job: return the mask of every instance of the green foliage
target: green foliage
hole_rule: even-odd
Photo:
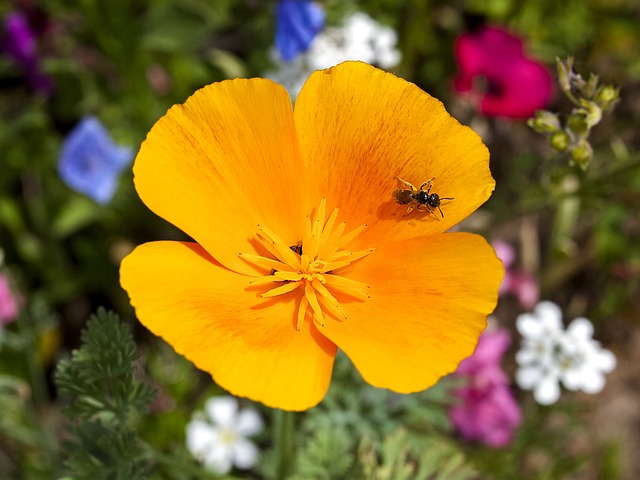
[[[413,441],[411,436],[402,428],[385,438],[381,448],[376,448],[376,444],[367,438],[363,439],[359,448],[358,455],[361,472],[359,478],[370,480],[462,480],[477,478],[477,473],[474,467],[466,463],[463,454],[454,443],[442,436],[432,436],[422,437],[419,442]]]
[[[450,390],[453,384],[450,379],[445,379],[427,391],[412,395],[401,395],[372,387],[365,383],[344,354],[338,354],[334,370],[334,377],[328,394],[320,405],[308,411],[301,417],[296,430],[295,442],[296,448],[291,479],[348,479],[359,478],[372,480],[470,478],[474,470],[465,460],[459,446],[446,437],[449,432],[448,411],[451,401]],[[274,478],[274,455],[270,451],[261,463],[261,470],[267,478]]]
[[[333,380],[327,395],[321,404],[308,412],[300,428],[302,441],[314,432],[325,430],[343,429],[351,433],[351,437],[358,438],[370,437],[373,441],[381,442],[383,437],[395,431],[402,426],[411,426],[414,430],[429,431],[445,431],[448,427],[448,411],[451,401],[450,389],[452,380],[445,378],[436,385],[426,391],[410,395],[403,395],[370,386],[363,379],[345,355],[341,353],[336,357]]]
[[[347,430],[343,428],[334,428],[314,431],[308,438],[302,449],[296,453],[295,475],[291,476],[291,480],[300,480],[307,479],[328,480],[346,478],[352,478],[348,474],[353,463],[353,435]]]
[[[59,361],[54,379],[62,397],[69,397],[70,402],[62,408],[70,420],[69,431],[70,437],[66,446],[68,456],[65,465],[76,478],[114,479],[131,479],[144,478],[148,467],[140,441],[131,423],[131,415],[144,413],[156,394],[150,387],[135,378],[136,348],[129,328],[120,321],[117,315],[101,308],[89,321],[82,335],[82,346],[73,352],[70,359]]]

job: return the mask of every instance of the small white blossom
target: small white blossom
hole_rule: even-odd
[[[384,68],[391,68],[397,65],[401,59],[401,53],[396,49],[397,39],[397,34],[392,28],[381,25],[364,13],[356,13],[347,18],[343,26],[339,27],[328,27],[317,35],[307,52],[299,56],[293,61],[288,63],[280,60],[274,49],[273,58],[278,67],[277,71],[269,72],[265,76],[286,87],[292,97],[296,97],[305,81],[313,71],[325,69],[347,60],[358,60]]]
[[[563,372],[562,380],[565,387],[571,390],[581,390],[587,393],[598,393],[603,389],[605,382],[604,374],[613,371],[616,365],[615,356],[609,351],[601,348],[599,342],[592,339],[593,333],[593,326],[589,320],[581,317],[572,321],[561,341],[562,349],[567,367]]]
[[[535,399],[539,404],[548,405],[556,402],[560,395],[560,382],[569,390],[579,390],[589,393],[596,393],[602,390],[605,383],[604,374],[612,371],[616,364],[614,354],[601,348],[600,344],[592,339],[593,327],[590,321],[585,318],[576,319],[563,331],[562,316],[559,307],[551,302],[540,302],[536,307],[534,313],[520,315],[516,322],[518,331],[523,337],[520,350],[516,353],[516,360],[519,366],[516,376],[517,385],[526,390],[533,390]]]
[[[190,452],[207,467],[220,474],[227,474],[233,466],[243,469],[249,469],[255,465],[259,457],[259,452],[256,446],[246,438],[260,433],[263,429],[263,423],[261,418],[255,410],[247,408],[239,411],[237,399],[229,396],[211,398],[206,401],[204,412],[196,412],[186,428],[186,444]]]

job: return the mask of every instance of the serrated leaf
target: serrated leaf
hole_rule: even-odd
[[[143,479],[148,468],[148,462],[137,434],[128,424],[131,413],[143,413],[155,394],[149,386],[137,380],[134,375],[136,355],[135,344],[128,326],[121,322],[116,314],[101,308],[90,319],[81,336],[82,346],[71,353],[71,358],[60,361],[55,372],[55,382],[62,397],[69,397],[69,402],[62,410],[74,421],[66,447],[68,454],[65,465],[74,478],[111,479]]]

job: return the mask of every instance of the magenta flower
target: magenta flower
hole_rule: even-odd
[[[13,60],[22,70],[29,85],[34,89],[46,94],[50,94],[53,90],[53,81],[40,70],[40,61],[37,49],[36,37],[29,24],[27,17],[22,13],[18,11],[14,11],[7,14],[4,19],[3,24],[4,33],[0,38],[0,50]]]
[[[0,331],[4,325],[8,325],[16,319],[19,311],[19,302],[17,297],[13,292],[6,276],[0,273]]]
[[[499,364],[511,341],[509,334],[505,329],[492,332],[485,331],[480,338],[477,348],[473,355],[461,362],[454,375],[467,378],[467,385],[453,391],[461,401],[450,410],[450,419],[453,425],[466,440],[477,441],[493,447],[502,447],[510,442],[514,431],[521,424],[521,413],[509,387],[509,380]]]
[[[498,257],[503,263],[505,270],[505,275],[502,283],[499,289],[499,295],[510,294],[514,295],[524,309],[530,310],[539,302],[539,287],[535,278],[527,272],[513,268],[515,260],[515,251],[513,247],[505,242],[499,240],[492,243]]]
[[[545,108],[551,98],[553,82],[550,72],[543,64],[525,56],[522,40],[501,28],[484,26],[476,30],[459,35],[455,45],[455,56],[460,72],[453,84],[455,90],[460,93],[470,93],[475,97],[479,97],[479,109],[484,115],[523,119],[531,117],[536,110]]]

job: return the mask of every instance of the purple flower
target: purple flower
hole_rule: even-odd
[[[466,377],[468,382],[466,386],[457,389],[453,392],[461,401],[450,410],[451,422],[464,438],[471,441],[478,441],[493,447],[502,447],[510,442],[514,431],[521,424],[521,413],[509,387],[509,379],[500,367],[500,361],[511,341],[508,332],[504,330],[498,330],[494,332],[484,332],[473,355],[461,362],[455,374],[457,376]]]
[[[312,1],[304,0],[280,0],[277,5],[275,42],[277,50],[282,59],[288,62],[293,60],[299,54],[307,50],[315,37],[324,28],[325,14],[320,5]]]
[[[532,309],[537,303],[539,299],[539,287],[534,277],[530,274],[526,272],[512,268],[515,261],[515,251],[513,247],[505,242],[499,240],[492,243],[498,257],[503,263],[505,270],[505,275],[499,290],[499,295],[508,294],[513,294],[518,300],[521,306],[528,310]]]
[[[0,331],[4,325],[7,325],[16,319],[19,311],[19,300],[12,290],[7,277],[0,273]]]
[[[36,39],[25,15],[20,12],[16,11],[7,14],[4,19],[4,33],[0,40],[0,50],[4,52],[18,64],[23,71],[27,80],[31,87],[46,94],[52,93],[53,87],[52,80],[41,72],[37,49]]]
[[[476,30],[459,35],[455,45],[455,55],[459,70],[459,75],[454,81],[454,89],[459,93],[472,92],[480,97],[479,108],[484,115],[522,119],[531,117],[536,110],[546,107],[551,97],[553,84],[551,75],[544,65],[526,56],[524,50],[522,40],[501,28],[484,26]]]
[[[132,161],[133,153],[131,148],[118,146],[112,140],[109,134],[96,117],[90,116],[84,118],[70,133],[63,143],[58,168],[59,175],[66,184],[73,189],[88,196],[100,204],[104,204],[110,201],[114,194],[117,186],[117,180],[121,171]]]

